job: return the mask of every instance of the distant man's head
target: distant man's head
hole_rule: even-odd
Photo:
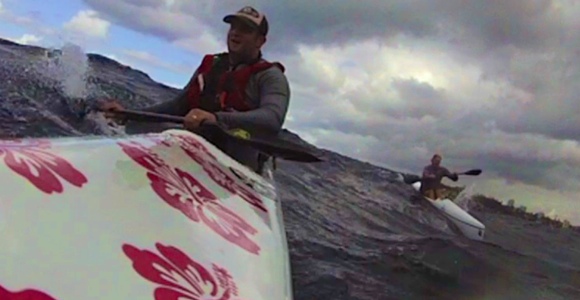
[[[439,166],[441,162],[442,158],[441,155],[437,154],[434,154],[431,160],[432,165],[437,166]]]

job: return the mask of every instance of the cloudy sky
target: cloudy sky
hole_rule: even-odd
[[[478,179],[464,178],[461,183],[472,185],[474,190],[506,200],[512,198],[530,210],[556,214],[580,224],[580,208],[574,208],[580,201],[580,92],[580,3],[575,0],[528,0],[506,1],[446,0],[271,1],[261,0],[236,1],[230,0],[61,0],[39,5],[40,0],[0,0],[0,36],[24,43],[57,47],[68,41],[79,44],[88,52],[98,52],[149,73],[155,80],[177,87],[183,87],[204,53],[224,51],[227,27],[222,17],[248,3],[265,12],[270,21],[270,33],[264,52],[267,58],[285,63],[292,90],[291,109],[286,126],[314,144],[366,161],[401,170],[419,172],[434,152],[442,152],[445,165],[454,170],[481,168],[485,171]]]

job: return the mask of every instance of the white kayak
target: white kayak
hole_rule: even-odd
[[[449,199],[438,199],[436,200],[424,197],[431,204],[442,212],[449,220],[455,224],[458,228],[467,238],[475,240],[484,240],[485,227],[482,223],[465,211],[452,201]],[[418,181],[411,184],[418,192],[422,182]]]
[[[0,141],[0,176],[3,186],[0,200],[0,299],[60,300],[143,299],[169,300],[180,299],[270,299],[293,300],[288,250],[280,203],[272,184],[227,156],[204,139],[183,130],[167,130],[162,133],[119,137],[86,137]],[[245,183],[252,182],[253,189]]]
[[[422,197],[444,214],[447,219],[457,226],[457,227],[465,237],[474,240],[483,240],[485,235],[485,226],[475,218],[449,199],[431,199],[427,197]],[[399,172],[400,181],[411,185],[417,192],[421,187],[420,177],[413,175],[406,175]]]

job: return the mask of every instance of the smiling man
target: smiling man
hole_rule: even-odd
[[[203,128],[202,124],[221,124],[231,129],[243,129],[250,132],[258,131],[262,134],[271,134],[274,138],[281,130],[289,107],[290,90],[283,66],[279,63],[271,63],[262,58],[262,47],[266,42],[269,26],[265,16],[252,7],[246,6],[237,12],[224,17],[223,21],[231,25],[227,34],[228,52],[206,55],[181,94],[174,99],[145,109],[145,111],[181,116],[185,116],[184,126],[188,129],[197,132],[233,158],[259,173],[266,158],[254,149],[235,140],[220,138]],[[107,110],[123,109],[117,101],[106,101],[100,109]]]

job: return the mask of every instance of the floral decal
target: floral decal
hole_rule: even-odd
[[[131,245],[124,244],[122,248],[125,254],[133,263],[133,267],[136,272],[144,278],[154,283],[159,285],[154,291],[155,300],[178,300],[182,299],[199,300],[233,300],[237,293],[237,289],[230,274],[223,268],[213,264],[210,270],[194,260],[177,248],[156,243],[156,247],[160,255],[148,250],[141,250]]]
[[[4,288],[0,284],[0,299],[5,300],[56,300],[56,299],[40,291],[32,289],[26,289],[21,291],[15,292],[11,292]]]
[[[170,167],[155,153],[148,148],[136,142],[129,143],[119,143],[123,151],[132,159],[147,170],[146,174],[154,191],[170,206],[180,211],[192,221],[204,223],[214,231],[228,241],[256,255],[259,253],[260,247],[249,237],[258,231],[238,215],[221,204],[216,196],[190,174],[178,168]]]
[[[175,139],[177,140],[180,147],[195,161],[200,164],[207,173],[216,183],[229,192],[238,195],[247,202],[253,206],[266,213],[267,209],[259,196],[250,187],[238,183],[228,171],[227,169],[223,168],[218,164],[216,159],[203,144],[194,138],[177,135],[175,135]]]
[[[36,187],[43,192],[48,194],[57,193],[62,193],[64,189],[61,178],[73,185],[79,187],[88,182],[85,176],[66,160],[50,152],[50,142],[45,140],[10,140],[0,142],[0,157],[3,157],[5,164],[13,171],[25,178]]]

